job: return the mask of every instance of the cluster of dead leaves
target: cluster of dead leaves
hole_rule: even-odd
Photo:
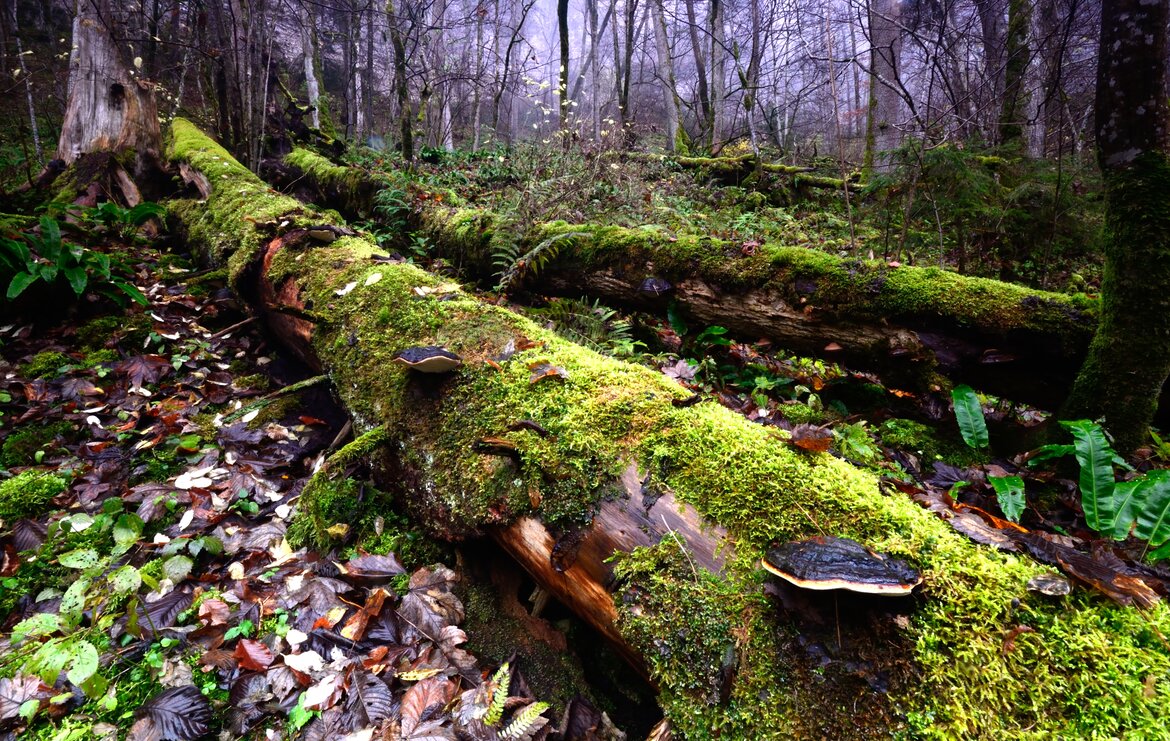
[[[116,333],[109,343],[120,359],[91,369],[78,362],[51,379],[22,379],[10,364],[3,386],[13,399],[2,411],[18,423],[67,420],[82,430],[79,441],[63,441],[40,465],[73,473],[72,487],[53,504],[67,513],[96,513],[116,497],[153,532],[125,556],[135,566],[183,551],[187,568],[169,571],[156,590],[138,594],[110,631],[111,647],[101,658],[102,665],[132,665],[169,638],[156,678],[166,689],[137,709],[129,739],[197,739],[216,730],[212,704],[199,688],[213,685],[229,692],[225,731],[240,737],[287,721],[286,735],[314,739],[589,739],[604,717],[584,701],[574,701],[554,728],[515,668],[505,693],[464,647],[463,607],[453,590],[458,576],[441,564],[407,575],[394,555],[362,554],[347,560],[289,547],[284,534],[301,489],[335,435],[343,415],[336,409],[301,410],[259,428],[223,419],[259,392],[236,385],[241,362],[267,366],[264,342],[226,305],[226,292],[196,299],[179,286],[158,281],[149,288],[150,348],[132,347]],[[24,727],[22,705],[62,718],[84,702],[63,673],[52,687],[22,673],[0,681],[0,734]],[[45,543],[49,515],[10,523],[0,539],[4,552],[3,577],[19,574],[25,556]],[[68,329],[42,334],[31,327],[5,327],[14,358],[48,349],[67,350],[74,341]],[[148,480],[143,459],[156,447],[177,453],[184,466],[164,481]],[[60,609],[60,598],[28,594],[4,624]],[[487,724],[488,704],[501,700],[500,716]],[[214,415],[214,438],[207,439],[207,417]]]

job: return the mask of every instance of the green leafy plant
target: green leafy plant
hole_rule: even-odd
[[[48,217],[41,217],[39,233],[25,233],[17,239],[0,238],[0,279],[7,278],[6,299],[12,301],[37,282],[53,284],[64,280],[79,298],[90,287],[118,301],[124,296],[144,305],[148,303],[147,298],[125,277],[131,273],[125,266],[103,253],[64,241],[57,221]]]
[[[989,444],[988,432],[981,404],[977,394],[969,385],[958,385],[952,391],[952,398],[956,417],[961,435],[968,446],[976,450],[987,448]]]
[[[81,215],[83,221],[93,225],[95,231],[113,233],[122,238],[127,238],[135,234],[137,230],[151,218],[166,218],[166,208],[153,202],[143,202],[129,208],[123,207],[116,203],[108,201],[84,210]]]
[[[617,357],[633,356],[643,348],[644,344],[634,338],[632,324],[614,309],[601,304],[599,300],[556,298],[550,300],[546,307],[528,310],[532,316],[550,323],[553,330],[570,340],[601,353]]]
[[[558,255],[561,245],[564,241],[588,235],[582,232],[567,232],[548,237],[526,251],[522,252],[522,243],[509,240],[493,241],[493,265],[497,268],[498,282],[495,290],[505,293],[518,280],[526,275],[535,276]]]
[[[1079,484],[1081,503],[1088,527],[1106,536],[1120,541],[1132,534],[1148,543],[1148,557],[1155,561],[1170,557],[1170,470],[1158,469],[1124,481],[1117,481],[1116,468],[1132,470],[1114,451],[1103,428],[1094,421],[1079,420],[1060,423],[1074,436],[1072,445],[1058,444],[1043,446],[1030,457],[1029,464],[1071,454],[1075,456],[1080,467]]]
[[[999,505],[1006,518],[1012,522],[1018,522],[1024,510],[1025,504],[1025,486],[1022,478],[1016,474],[1009,476],[989,476],[988,480],[995,491]]]

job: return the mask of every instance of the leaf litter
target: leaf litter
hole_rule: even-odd
[[[20,369],[40,352],[79,345],[76,329],[63,327],[46,334],[31,325],[4,328],[0,420],[9,440],[21,424],[60,421],[71,427],[66,439],[11,470],[55,471],[69,487],[54,498],[49,515],[33,511],[0,526],[4,587],[24,592],[7,602],[0,648],[0,738],[15,737],[35,724],[77,717],[91,719],[95,734],[121,725],[128,739],[198,739],[221,731],[240,736],[278,727],[286,739],[590,739],[570,719],[601,714],[580,698],[556,725],[515,668],[503,669],[517,694],[509,696],[499,668],[484,665],[465,649],[464,607],[454,591],[460,576],[441,563],[408,573],[394,554],[361,553],[342,563],[310,550],[292,550],[284,536],[299,493],[343,423],[337,408],[299,408],[276,419],[224,421],[267,390],[261,367],[279,384],[298,380],[281,362],[269,362],[271,349],[255,329],[215,331],[241,322],[225,290],[198,291],[169,277],[148,286],[149,313],[130,312],[113,323],[98,363],[73,353],[55,378],[27,379]],[[22,581],[24,573],[58,573],[71,568],[77,588]]]

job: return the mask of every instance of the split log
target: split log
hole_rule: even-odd
[[[481,280],[497,271],[493,253],[501,240],[519,240],[522,253],[544,243],[554,255],[536,275],[527,274],[523,285],[535,292],[574,297],[588,295],[618,306],[662,313],[670,303],[696,324],[721,324],[742,338],[765,337],[790,350],[878,372],[889,385],[924,392],[954,380],[1003,397],[1049,409],[1059,408],[1075,378],[1096,325],[1096,301],[941,270],[842,258],[811,249],[767,244],[749,251],[737,243],[695,235],[674,235],[659,227],[626,228],[553,222],[534,225],[521,234],[507,233],[490,211],[457,206],[457,197],[419,200],[419,226],[434,250]],[[305,149],[286,157],[302,186],[310,187],[325,204],[348,210],[348,201],[329,197],[355,173]],[[642,290],[643,282],[653,276],[673,284],[670,291]]]
[[[490,305],[409,264],[388,261],[366,237],[345,237],[326,245],[306,241],[304,226],[321,217],[264,186],[191,124],[176,120],[169,154],[208,178],[210,198],[171,203],[192,247],[230,268],[233,285],[259,309],[268,304],[297,307],[301,313],[267,313],[269,325],[285,343],[328,373],[359,430],[381,429],[390,443],[376,447],[381,480],[431,531],[452,539],[490,533],[552,593],[643,661],[660,688],[660,703],[681,738],[924,737],[1156,736],[1163,733],[1170,702],[1170,655],[1156,637],[1170,633],[1170,611],[1162,602],[1144,612],[1120,607],[1084,590],[1058,602],[1027,592],[1027,580],[1048,570],[1025,559],[975,545],[901,494],[884,495],[874,477],[828,455],[795,451],[775,429],[756,425],[715,404],[675,405],[689,393],[657,372],[587,351],[498,306]],[[850,537],[911,562],[925,577],[916,597],[889,602],[809,597],[766,582],[757,559],[769,544],[821,533]],[[396,350],[425,344],[441,344],[463,356],[464,368],[447,376],[421,376],[389,362]]]

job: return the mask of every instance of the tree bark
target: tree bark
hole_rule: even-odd
[[[1170,633],[1170,611],[1160,602],[1142,613],[1081,594],[1061,603],[1029,595],[1023,584],[1046,569],[1012,554],[991,552],[954,532],[948,524],[897,492],[883,494],[875,477],[828,455],[799,452],[769,429],[713,404],[679,405],[689,393],[655,371],[595,355],[498,306],[480,301],[409,264],[377,259],[377,248],[364,237],[346,237],[314,249],[305,227],[322,219],[292,199],[274,194],[186,121],[175,121],[171,156],[202,177],[206,199],[172,202],[171,209],[193,248],[231,270],[230,280],[265,316],[276,337],[328,373],[359,430],[379,428],[389,443],[372,448],[382,481],[431,532],[453,538],[489,533],[561,600],[646,662],[668,719],[680,737],[824,737],[844,739],[931,733],[940,736],[1080,735],[1088,728],[1113,735],[1158,735],[1170,688],[1145,679],[1170,670],[1170,659],[1148,633]],[[770,544],[827,533],[851,538],[913,564],[925,579],[915,599],[879,602],[801,594],[775,583],[765,589],[758,559]],[[450,376],[418,377],[388,361],[407,346],[442,344],[463,357],[464,367]],[[542,364],[564,372],[542,380]]]
[[[1066,417],[1103,417],[1120,450],[1130,451],[1145,441],[1160,393],[1170,371],[1170,110],[1166,96],[1168,49],[1166,29],[1170,19],[1170,0],[1119,0],[1103,4],[1096,96],[1096,132],[1098,163],[1103,174],[1106,196],[1106,236],[1100,324],[1064,412]]]
[[[401,19],[396,15],[393,0],[387,0],[386,12],[393,52],[394,82],[398,107],[398,119],[400,134],[400,148],[403,159],[408,163],[412,162],[414,157],[413,134],[413,109],[410,98],[409,81],[407,75],[407,63],[405,45],[400,25]]]
[[[1025,80],[1031,56],[1028,40],[1031,25],[1032,11],[1032,0],[1009,0],[1009,9],[1005,51],[1004,90],[999,125],[999,143],[1006,147],[1020,148],[1024,146],[1024,130],[1028,98]]]
[[[653,17],[656,50],[658,62],[657,75],[661,81],[665,117],[664,124],[668,151],[675,152],[679,151],[680,118],[678,97],[670,44],[661,0],[649,0]]]
[[[897,127],[902,109],[902,101],[898,91],[902,52],[902,35],[899,24],[903,0],[869,0],[870,68],[868,113],[866,128],[866,143],[863,170],[867,175],[871,172],[885,172],[893,167],[888,152],[901,145],[901,133]]]
[[[569,77],[570,49],[568,18],[568,0],[557,0],[557,16],[559,43],[560,65],[557,77],[557,87],[559,103],[559,131],[563,147],[568,148],[571,138],[569,123],[570,108],[569,86],[568,81]]]
[[[162,146],[158,114],[151,87],[140,82],[131,71],[132,65],[124,56],[113,35],[117,31],[109,26],[117,18],[110,0],[78,0],[74,44],[76,50],[70,69],[69,97],[56,155],[67,163],[72,163],[83,154],[107,151],[117,152],[132,151],[136,157],[135,176],[142,178],[159,167]]]
[[[695,8],[695,0],[684,0],[687,17],[687,24],[695,63],[697,79],[697,90],[699,105],[699,112],[704,125],[704,131],[700,132],[701,139],[709,132],[709,128],[712,118],[712,111],[708,86],[708,79],[707,60],[700,34],[700,27]]]

